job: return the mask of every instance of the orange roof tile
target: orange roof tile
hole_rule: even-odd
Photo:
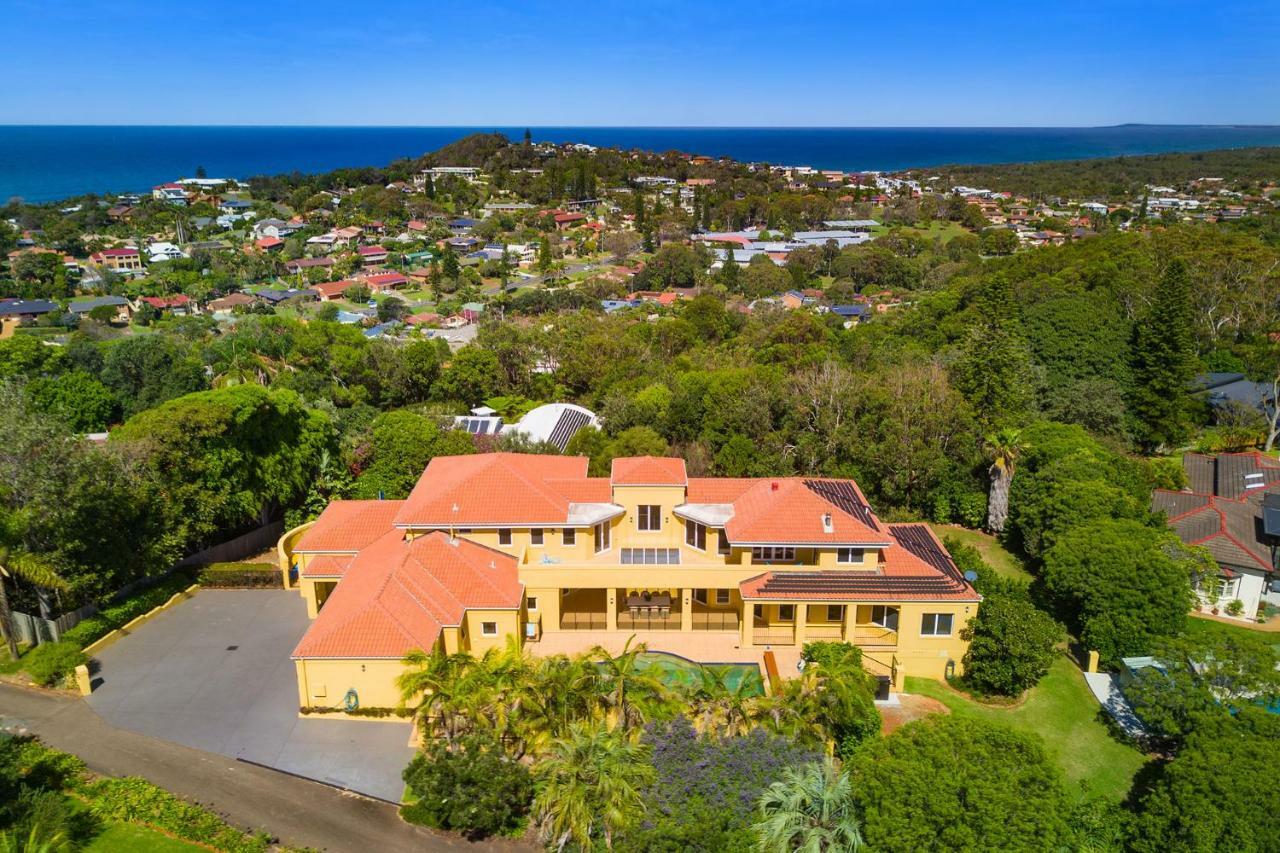
[[[763,478],[755,481],[752,486],[733,502],[734,514],[725,527],[730,542],[735,544],[830,545],[884,545],[890,540],[853,482],[795,478]],[[841,491],[847,495],[847,501],[836,497]],[[830,515],[829,528],[825,520]]]
[[[566,521],[570,504],[579,500],[567,494],[564,487],[552,485],[555,481],[586,480],[587,458],[509,453],[474,454],[433,458],[394,520],[396,525],[437,527],[460,526],[496,526],[526,524],[560,525]]]
[[[893,543],[881,552],[881,560],[876,570],[771,570],[744,581],[739,586],[743,599],[829,601],[896,600],[938,601],[980,601],[981,597],[964,578],[932,531],[925,524],[898,524],[887,526]]]
[[[523,595],[515,558],[463,539],[452,539],[440,531],[406,541],[398,530],[386,534],[357,556],[293,652],[292,658],[400,658],[413,649],[431,650],[444,626],[459,626],[467,609],[518,609]]]
[[[346,570],[350,565],[354,557],[350,556],[333,554],[321,554],[309,559],[300,572],[301,577],[340,577],[344,575]]]
[[[294,552],[323,552],[355,553],[369,545],[392,529],[395,516],[403,505],[402,501],[354,500],[338,500],[330,503],[316,520],[312,527],[305,531],[294,548]]]
[[[684,460],[680,458],[642,456],[638,457],[620,457],[612,460],[610,483],[616,486],[643,485],[649,486],[686,485],[688,481]]]

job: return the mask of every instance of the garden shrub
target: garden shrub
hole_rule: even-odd
[[[816,667],[827,697],[822,704],[822,721],[836,745],[837,753],[844,759],[863,741],[878,734],[881,728],[881,718],[874,704],[877,680],[862,667],[862,649],[852,644],[833,641],[819,641],[805,644],[802,653],[803,660]]]
[[[147,824],[186,840],[209,846],[226,853],[264,853],[268,848],[269,839],[261,834],[249,834],[228,824],[217,815],[201,806],[188,802],[139,777],[99,779],[84,786],[82,791],[90,801],[90,809],[93,814],[105,821]]]
[[[88,658],[77,644],[65,641],[54,643],[42,643],[26,655],[23,660],[23,668],[37,684],[47,686],[57,684],[78,666],[87,662]]]
[[[402,808],[401,813],[406,820],[435,828],[459,832],[473,839],[510,832],[519,828],[529,810],[534,793],[532,776],[526,766],[509,758],[499,742],[491,737],[474,735],[463,739],[460,751],[451,751],[443,741],[434,741],[424,752],[415,757],[403,773],[404,781],[419,800]]]
[[[970,643],[963,660],[965,682],[979,692],[1014,696],[1035,685],[1047,672],[1057,656],[1056,646],[1065,639],[1065,630],[1050,615],[1038,609],[1031,601],[1025,585],[998,578],[988,578],[982,591],[984,598],[975,617],[959,636]]]
[[[280,585],[281,579],[279,567],[271,563],[223,563],[209,564],[201,567],[197,579],[202,586],[213,588],[272,588]]]
[[[750,828],[756,817],[756,804],[764,788],[786,768],[820,760],[821,754],[758,728],[743,736],[720,738],[710,734],[698,735],[689,720],[683,716],[667,722],[649,724],[641,737],[650,748],[656,778],[642,794],[648,807],[639,825],[628,831],[625,838],[615,839],[615,849],[629,853],[645,851],[754,851],[756,842]]]

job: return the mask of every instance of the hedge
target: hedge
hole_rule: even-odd
[[[268,849],[270,838],[264,834],[249,834],[229,825],[216,814],[200,806],[186,801],[140,778],[104,778],[82,785],[81,792],[89,801],[90,812],[103,820],[145,824],[172,834],[182,839],[209,846],[226,853],[263,853]]]
[[[36,684],[44,686],[54,685],[60,682],[78,666],[87,662],[89,658],[82,652],[80,644],[64,641],[53,643],[43,643],[30,651],[22,660],[22,667]]]
[[[174,595],[187,589],[193,582],[193,575],[185,571],[175,573],[156,585],[149,587],[122,601],[103,608],[95,615],[86,619],[62,634],[61,641],[74,643],[82,648],[169,600]]]
[[[198,580],[202,586],[213,588],[269,588],[279,586],[281,582],[280,569],[272,563],[223,563],[211,563],[200,568]]]

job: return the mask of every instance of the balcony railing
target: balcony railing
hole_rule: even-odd
[[[679,612],[670,613],[666,616],[638,614],[634,616],[625,611],[619,613],[617,617],[617,623],[619,630],[681,630],[681,616]]]
[[[735,612],[693,612],[692,617],[692,626],[694,630],[717,631],[715,630],[732,631],[739,631],[739,615]]]
[[[561,630],[594,630],[601,631],[606,630],[607,626],[606,614],[602,612],[562,612],[560,620]]]

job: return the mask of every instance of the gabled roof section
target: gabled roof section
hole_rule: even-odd
[[[337,500],[330,503],[316,520],[312,527],[305,531],[293,549],[294,553],[344,553],[353,554],[363,549],[393,529],[394,520],[404,501],[352,500]]]
[[[357,556],[294,651],[292,658],[400,658],[413,649],[431,650],[444,627],[460,625],[467,609],[515,609],[520,605],[524,587],[518,582],[516,560],[511,556],[462,539],[453,539],[439,531],[407,541],[399,531],[389,532]]]
[[[429,464],[393,522],[399,527],[414,527],[554,525],[565,523],[572,500],[558,481],[586,481],[587,458],[507,453],[492,453],[461,456],[435,457]]]
[[[819,480],[795,478],[768,478],[757,480],[733,502],[733,516],[724,527],[730,542],[736,545],[844,545],[885,547],[892,541],[867,506],[864,513],[851,503],[855,496],[864,508],[866,503],[852,481]]]
[[[620,457],[612,460],[610,480],[613,486],[687,486],[688,480],[684,460],[680,458],[641,456],[639,457]]]

